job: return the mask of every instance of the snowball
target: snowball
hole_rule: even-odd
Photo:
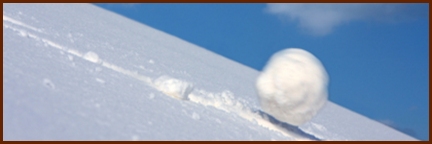
[[[187,96],[191,93],[193,89],[193,85],[187,82],[167,76],[166,77],[165,75],[158,78],[154,81],[154,83],[157,89],[169,96],[173,97],[177,99],[183,100],[187,100],[188,98]]]
[[[260,101],[260,104],[264,111],[279,120],[292,125],[298,126],[310,120],[326,103],[328,95],[327,93],[328,77],[327,73],[320,61],[310,53],[304,50],[296,48],[290,48],[278,52],[273,55],[256,81],[256,86]]]

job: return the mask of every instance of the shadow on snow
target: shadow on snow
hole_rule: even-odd
[[[255,112],[259,114],[259,115],[265,119],[270,120],[268,121],[275,125],[280,127],[287,131],[297,134],[303,137],[307,138],[311,140],[321,141],[322,140],[312,135],[307,133],[300,129],[296,126],[283,122],[278,120],[272,116],[268,114],[267,113],[260,110],[259,110]]]

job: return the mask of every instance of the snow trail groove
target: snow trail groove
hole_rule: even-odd
[[[45,33],[42,29],[34,27],[4,15],[3,16],[3,27],[15,31],[21,36],[30,38],[37,41],[40,41],[49,46],[85,60],[102,66],[117,72],[131,77],[141,81],[153,88],[171,97],[181,100],[186,100],[205,106],[210,106],[226,112],[235,114],[251,122],[271,130],[278,132],[283,135],[296,140],[317,140],[317,139],[302,135],[297,132],[288,130],[271,122],[267,117],[261,115],[259,110],[255,110],[248,107],[247,102],[241,99],[236,99],[234,95],[231,91],[227,90],[218,93],[208,92],[205,90],[195,88],[191,83],[167,76],[161,76],[153,80],[149,77],[130,70],[128,70],[98,57],[97,53],[91,51],[85,52],[85,53],[73,48],[69,48],[53,41],[39,36],[19,27],[22,27],[40,33]]]

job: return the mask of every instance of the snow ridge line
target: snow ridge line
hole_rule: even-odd
[[[13,24],[21,26],[35,31],[43,33],[43,30],[33,27],[21,22],[8,17],[4,15],[3,16],[3,21],[7,21],[13,23]]]
[[[185,100],[206,106],[210,106],[226,112],[233,113],[245,119],[261,126],[280,133],[283,135],[296,140],[311,140],[300,135],[277,126],[272,123],[266,118],[262,117],[259,113],[247,106],[247,102],[243,100],[234,99],[234,94],[230,91],[227,90],[220,93],[212,93],[199,89],[195,89],[191,83],[166,76],[161,76],[153,81],[151,78],[123,68],[99,58],[95,52],[89,51],[84,53],[72,48],[68,48],[52,41],[48,39],[43,38],[19,28],[3,23],[3,27],[15,31],[21,36],[33,39],[37,41],[41,41],[48,46],[55,48],[93,63],[102,65],[102,66],[120,73],[134,78],[144,82],[149,86],[167,95],[180,100]],[[42,33],[42,30],[13,19],[3,15],[3,21],[7,21],[20,26]]]
[[[3,23],[4,27],[12,30],[18,32],[20,36],[31,38],[37,41],[41,41],[47,45],[60,50],[81,58],[88,61],[93,63],[100,64],[105,67],[115,71],[135,78],[144,82],[152,87],[154,87],[152,83],[150,78],[125,69],[116,65],[103,60],[99,58],[97,54],[94,52],[90,51],[86,53],[83,53],[75,49],[66,47],[56,43],[48,39],[42,38],[36,35],[21,29],[15,27],[8,24]],[[3,20],[5,21],[9,21],[15,24],[40,32],[39,29],[33,27],[25,24],[21,22],[8,17],[3,15]]]

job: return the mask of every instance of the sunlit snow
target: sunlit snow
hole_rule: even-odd
[[[155,80],[154,83],[157,89],[169,96],[182,100],[187,100],[188,98],[189,93],[193,90],[193,85],[187,82],[173,78],[163,75]]]
[[[332,103],[328,102],[314,118],[298,127],[292,126],[278,120],[261,110],[255,88],[255,80],[258,76],[259,72],[180,39],[118,15],[88,4],[61,5],[39,4],[3,4],[3,140],[415,140],[410,137],[372,120]]]

